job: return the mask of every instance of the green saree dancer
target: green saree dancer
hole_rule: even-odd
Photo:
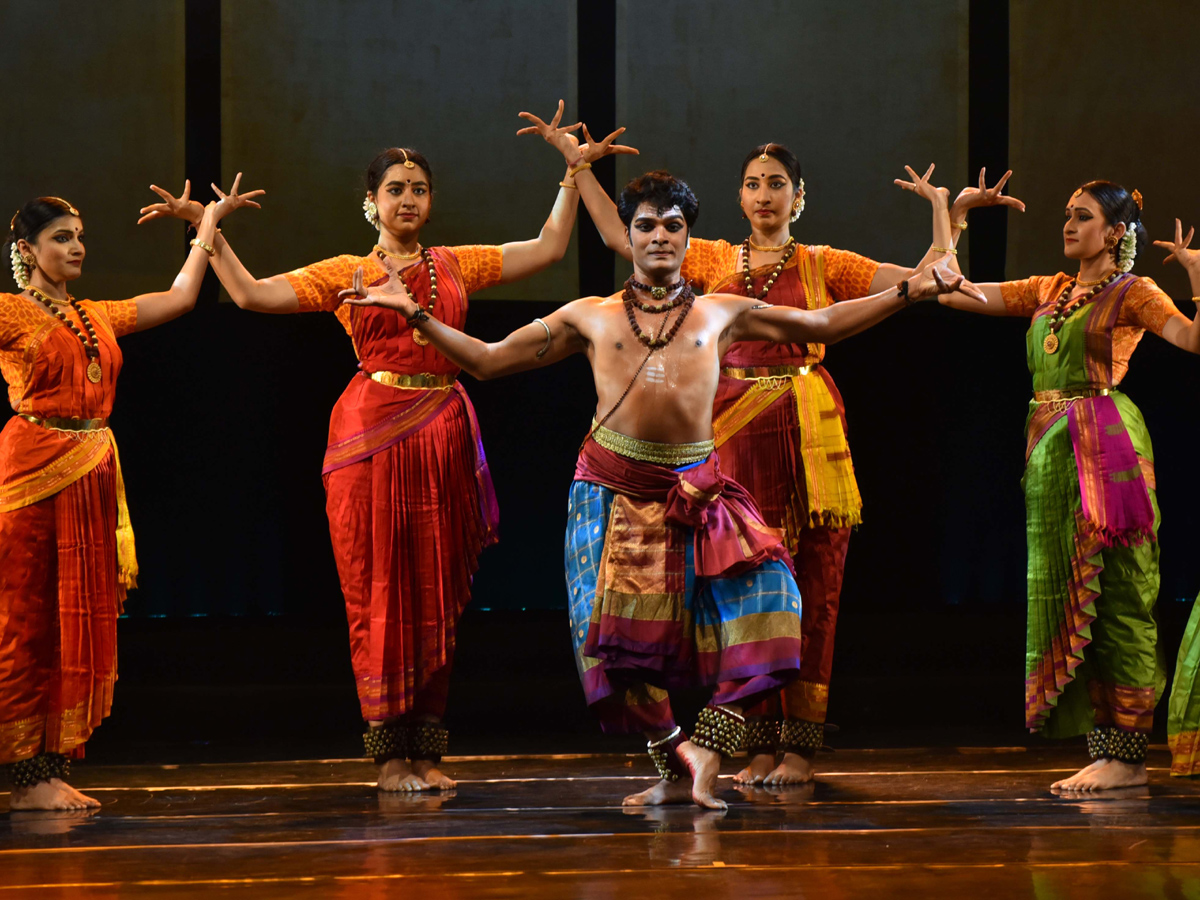
[[[988,314],[1030,317],[1026,356],[1035,391],[1026,423],[1026,469],[1022,480],[1026,501],[1028,620],[1026,655],[1026,726],[1055,739],[1085,735],[1092,764],[1052,787],[1061,790],[1098,790],[1147,783],[1145,760],[1155,705],[1166,684],[1154,610],[1159,588],[1158,510],[1152,446],[1142,415],[1131,399],[1118,390],[1131,356],[1147,330],[1191,352],[1200,352],[1200,331],[1151,280],[1127,274],[1147,240],[1140,218],[1141,195],[1103,180],[1082,185],[1067,203],[1063,254],[1080,262],[1078,277],[1064,274],[979,286],[988,299]],[[942,302],[963,309],[979,309],[949,294]],[[1172,251],[1187,256],[1186,242],[1177,237]],[[1200,669],[1200,636],[1196,637],[1196,667]],[[1192,286],[1200,284],[1199,259]],[[1191,720],[1200,731],[1200,714]]]

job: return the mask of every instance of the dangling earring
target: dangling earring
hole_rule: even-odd
[[[748,219],[743,207],[739,194],[738,200],[738,204],[742,219]]]
[[[372,227],[379,229],[379,224],[378,211],[376,203],[368,196],[364,200],[363,205],[364,217]]]

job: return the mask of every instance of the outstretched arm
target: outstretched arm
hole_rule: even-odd
[[[788,307],[764,306],[740,297],[737,301],[741,309],[730,330],[730,341],[761,340],[783,343],[813,342],[831,344],[865,330],[914,302],[954,291],[975,297],[976,302],[984,302],[984,296],[960,274],[950,271],[942,259],[939,264],[904,279],[897,285],[869,297],[840,302],[819,310],[807,310]]]
[[[568,165],[568,183],[573,177],[573,182],[606,246],[630,260],[631,252],[626,240],[625,228],[619,217],[615,203],[608,196],[591,171],[591,164],[605,155],[626,154],[638,154],[638,150],[630,146],[614,144],[613,141],[626,130],[621,127],[599,142],[595,141],[581,121],[570,126],[558,127],[564,104],[560,101],[558,113],[549,124],[529,112],[522,112],[518,115],[534,124],[518,130],[517,135],[537,134],[561,152]],[[572,133],[582,127],[586,143],[581,144]]]
[[[1194,301],[1200,294],[1200,250],[1189,249],[1190,243],[1194,236],[1195,228],[1190,228],[1186,238],[1183,236],[1181,220],[1176,219],[1176,229],[1174,241],[1154,241],[1154,245],[1171,251],[1171,255],[1164,259],[1164,265],[1174,260],[1184,266],[1188,273]],[[1194,354],[1200,354],[1200,313],[1191,322],[1182,313],[1168,319],[1162,330],[1162,337],[1176,346]]]
[[[215,248],[211,264],[222,284],[239,307],[267,313],[293,313],[299,310],[299,302],[294,290],[283,274],[263,279],[255,279],[242,264],[222,234],[218,232],[210,244]],[[178,198],[152,184],[150,188],[162,198],[162,202],[143,207],[138,224],[162,218],[179,218],[199,227],[203,209],[198,202],[189,200],[190,185],[185,185],[185,192]],[[239,206],[260,207],[252,198],[266,193],[260,190],[238,195],[236,179],[234,189],[228,197],[220,196],[233,202],[235,208]]]
[[[186,207],[194,204],[200,214],[196,222],[197,234],[184,265],[168,291],[144,294],[134,298],[137,308],[136,331],[143,331],[172,320],[194,309],[209,258],[209,249],[215,244],[218,222],[240,205],[254,205],[252,198],[263,192],[257,191],[239,195],[238,189],[241,177],[239,173],[228,196],[216,189],[221,200],[202,208],[198,202],[190,201],[190,182],[186,181],[181,199],[175,202]],[[143,217],[139,222],[147,219],[143,210]]]
[[[535,321],[518,329],[499,342],[486,344],[425,314],[408,294],[403,282],[396,280],[377,288],[365,288],[361,268],[356,270],[352,288],[340,292],[339,296],[349,305],[386,307],[397,311],[449,360],[480,381],[549,365],[586,348],[586,343],[574,326],[576,301],[557,310],[540,323]]]

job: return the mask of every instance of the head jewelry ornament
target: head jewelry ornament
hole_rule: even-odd
[[[1131,193],[1131,197],[1138,207],[1139,211],[1143,209],[1143,196],[1139,190],[1135,189]]]
[[[415,168],[416,164],[409,159],[406,150],[400,148],[403,155],[404,155],[404,159],[403,163],[404,167],[410,169]]]

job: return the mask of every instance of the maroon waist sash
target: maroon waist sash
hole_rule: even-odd
[[[628,458],[588,440],[580,452],[575,473],[575,480],[599,484],[632,499],[665,503],[665,518],[668,524],[694,531],[694,568],[696,575],[711,578],[729,577],[756,567],[769,560],[783,561],[794,571],[792,560],[782,541],[782,532],[766,525],[752,496],[738,483],[724,478],[719,469],[717,453],[713,453],[703,462],[680,471]]]

